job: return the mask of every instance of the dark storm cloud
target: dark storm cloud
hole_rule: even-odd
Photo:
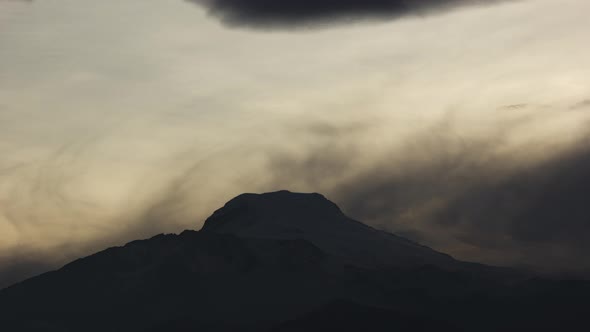
[[[347,212],[354,217],[382,228],[388,229],[433,246],[442,251],[452,252],[464,259],[485,260],[489,263],[538,265],[558,271],[579,271],[590,268],[586,258],[590,253],[590,203],[588,193],[590,184],[590,135],[571,148],[553,151],[547,144],[547,159],[522,165],[513,160],[502,160],[506,156],[495,154],[496,148],[503,146],[506,133],[518,127],[517,121],[492,137],[479,140],[462,138],[452,134],[453,130],[444,122],[405,140],[403,149],[377,159],[359,172],[351,161],[368,158],[362,149],[348,147],[340,137],[308,151],[304,157],[278,153],[270,164],[277,187],[289,183],[297,188],[321,188]],[[517,154],[526,155],[529,151],[524,146]]]
[[[483,5],[502,2],[507,0],[284,0],[280,1],[274,0],[187,0],[203,6],[208,9],[211,14],[218,17],[224,22],[231,25],[262,26],[294,26],[355,20],[378,19],[386,19],[410,15],[425,15],[436,11],[454,8],[467,5]]]
[[[480,180],[473,182],[436,214],[432,220],[446,227],[459,229],[462,233],[460,240],[474,246],[486,247],[510,255],[524,253],[538,257],[530,257],[538,263],[557,265],[561,268],[575,268],[585,262],[584,258],[590,253],[590,245],[587,240],[590,236],[590,207],[587,193],[590,183],[590,150],[585,146],[552,157],[548,162],[518,170],[503,176],[497,176],[485,170],[478,174],[482,179],[488,177],[492,181]],[[515,249],[520,252],[510,252]]]

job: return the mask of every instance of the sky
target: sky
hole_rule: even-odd
[[[585,195],[590,181],[590,47],[588,43],[590,1],[582,0],[531,0],[509,1],[459,0],[283,1],[280,6],[266,0],[0,0],[0,276],[0,285],[51,268],[106,247],[161,233],[200,228],[208,215],[239,193],[280,190],[323,193],[351,216],[378,228],[395,232],[460,259],[491,264],[529,266],[559,272],[590,271],[590,218]]]

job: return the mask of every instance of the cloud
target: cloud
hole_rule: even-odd
[[[526,117],[507,122],[495,133],[480,139],[461,135],[454,127],[454,119],[448,117],[428,128],[403,139],[402,147],[380,157],[370,157],[361,145],[355,145],[353,141],[367,133],[352,134],[350,142],[343,142],[342,135],[338,134],[323,144],[306,150],[301,154],[277,153],[269,164],[275,187],[288,186],[301,190],[319,188],[335,201],[350,215],[380,228],[393,231],[464,259],[503,265],[527,264],[562,272],[575,272],[590,269],[584,257],[590,254],[590,247],[586,239],[590,234],[590,208],[587,203],[587,189],[590,185],[590,149],[587,145],[590,134],[582,133],[569,143],[563,145],[531,141],[518,145],[508,144],[511,137],[535,120]],[[306,135],[314,135],[316,124],[307,129]]]
[[[507,0],[285,0],[281,1],[269,0],[187,0],[203,6],[214,16],[218,17],[225,23],[229,25],[264,27],[292,27],[323,24],[333,22],[344,22],[358,20],[379,20],[388,19],[410,15],[424,15],[443,10],[469,5],[484,5],[501,2]]]

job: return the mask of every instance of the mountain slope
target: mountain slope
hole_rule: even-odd
[[[233,199],[207,219],[203,227],[203,231],[230,234],[242,237],[256,238],[305,239],[331,254],[358,266],[372,267],[383,266],[417,266],[426,264],[443,265],[452,265],[456,261],[449,256],[395,235],[374,229],[343,214],[337,205],[318,194],[293,193],[285,191],[263,194],[243,194]]]
[[[87,322],[93,322],[91,326],[84,326],[85,331],[119,331],[111,326],[119,326],[121,331],[132,331],[144,329],[161,321],[189,316],[198,318],[205,323],[223,322],[244,324],[270,317],[274,320],[290,317],[291,313],[304,311],[310,304],[319,304],[337,294],[344,294],[344,282],[337,282],[335,274],[342,270],[311,243],[299,240],[241,239],[231,235],[187,231],[179,235],[161,235],[145,241],[136,241],[119,248],[112,248],[69,264],[57,271],[45,274],[4,290],[0,292],[0,323],[22,327],[25,322],[31,330],[37,323],[59,330],[74,329]],[[102,321],[102,317],[109,317],[108,321]]]

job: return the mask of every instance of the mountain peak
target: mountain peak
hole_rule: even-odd
[[[206,232],[221,233],[250,238],[295,239],[307,240],[328,253],[343,258],[352,263],[364,265],[398,265],[432,263],[452,260],[449,256],[441,254],[431,249],[392,234],[378,230],[346,216],[337,205],[319,193],[295,193],[285,190],[260,194],[243,194],[233,198],[206,220],[202,230]]]
[[[230,200],[220,209],[214,212],[212,216],[207,219],[203,227],[205,231],[228,231],[232,233],[254,227],[260,231],[269,230],[276,232],[278,226],[285,231],[289,229],[296,231],[301,227],[318,227],[320,223],[345,217],[338,206],[319,193],[296,193],[283,190],[274,192],[259,194],[248,193],[240,195]]]

